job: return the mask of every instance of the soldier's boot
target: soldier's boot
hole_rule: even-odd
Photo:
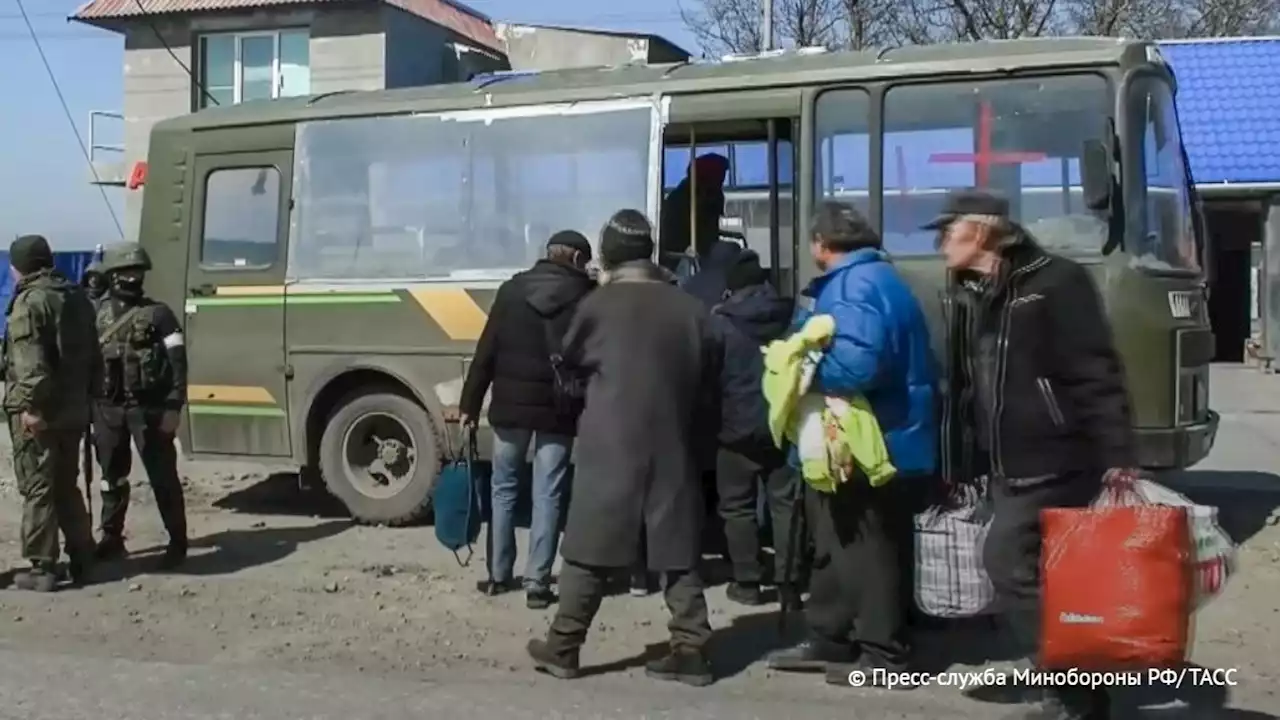
[[[34,564],[29,570],[17,572],[14,576],[14,585],[17,589],[38,592],[52,592],[56,590],[57,582],[57,574],[50,568],[42,564]]]
[[[82,587],[92,582],[92,571],[94,562],[92,555],[77,555],[70,558],[67,565],[67,570],[68,578],[72,586],[77,587]]]
[[[94,559],[101,561],[108,561],[120,559],[127,555],[127,550],[122,536],[115,534],[107,534],[98,542],[93,553]]]

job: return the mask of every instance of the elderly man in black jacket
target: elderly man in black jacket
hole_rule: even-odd
[[[1136,464],[1129,401],[1122,368],[1097,291],[1087,271],[1074,261],[1045,252],[1026,232],[1010,220],[1007,200],[983,191],[966,190],[949,196],[942,215],[926,227],[939,230],[939,245],[955,280],[948,302],[949,389],[943,417],[943,472],[956,483],[987,475],[995,513],[985,541],[984,560],[1012,635],[1026,656],[1035,656],[1039,635],[1040,511],[1047,508],[1084,507],[1096,498],[1107,472],[1127,471]],[[1027,720],[1100,720],[1109,716],[1107,692],[1082,688],[1045,688],[1036,706],[1015,716]]]
[[[710,635],[707,605],[698,573],[704,506],[698,459],[697,429],[717,424],[712,413],[719,353],[704,305],[671,283],[670,274],[651,261],[655,249],[649,222],[638,210],[616,212],[602,232],[601,253],[605,269],[601,287],[581,302],[565,339],[564,361],[587,380],[585,408],[581,417],[573,495],[566,526],[559,583],[560,603],[545,640],[531,640],[527,649],[538,669],[564,679],[580,675],[579,653],[612,576],[636,563],[642,531],[647,569],[659,574],[670,613],[670,653],[645,667],[649,676],[696,685],[709,684],[713,678],[702,649]]]
[[[530,550],[523,581],[527,606],[533,609],[547,608],[555,599],[549,584],[558,545],[562,502],[578,420],[571,406],[557,398],[551,359],[579,301],[595,287],[585,268],[593,252],[586,238],[574,231],[560,231],[548,240],[546,257],[502,285],[495,298],[464,384],[460,405],[464,424],[474,424],[491,384],[493,389],[488,418],[494,432],[490,530],[489,579],[479,582],[478,590],[491,596],[520,588],[513,574],[517,554],[514,519],[521,471],[531,444],[534,448]]]

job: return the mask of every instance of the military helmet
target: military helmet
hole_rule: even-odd
[[[96,275],[100,275],[104,274],[102,261],[96,260],[90,263],[84,270],[84,276]]]
[[[103,260],[101,264],[101,272],[108,273],[130,269],[139,269],[145,271],[151,270],[152,264],[147,252],[138,243],[126,243],[111,247],[105,250]]]

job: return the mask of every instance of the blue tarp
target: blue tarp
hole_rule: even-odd
[[[95,251],[84,251],[80,252],[55,252],[55,265],[58,270],[67,277],[73,280],[79,281],[88,265],[100,255]],[[7,309],[14,283],[9,268],[8,251],[0,251],[0,264],[5,270],[0,275],[0,302]],[[0,336],[3,336],[3,324],[0,324]]]

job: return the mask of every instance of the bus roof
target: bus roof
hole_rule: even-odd
[[[726,91],[893,78],[916,75],[932,75],[1141,62],[1154,43],[1126,39],[1081,37],[999,40],[863,51],[819,52],[792,52],[707,63],[642,64],[523,73],[495,73],[469,82],[373,91],[346,91],[212,108],[162,121],[153,128],[162,133],[294,122],[325,118],[474,109],[536,103],[571,102],[637,96],[659,92],[667,94]]]

